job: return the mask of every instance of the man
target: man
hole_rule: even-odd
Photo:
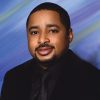
[[[99,71],[94,67],[90,64],[82,60],[78,57],[70,50],[68,49],[71,42],[73,38],[73,33],[71,28],[70,19],[68,14],[63,8],[56,4],[47,2],[39,5],[32,10],[28,17],[26,25],[27,30],[28,42],[29,51],[33,57],[34,58],[18,66],[11,70],[5,75],[2,91],[1,99],[4,100],[99,100],[100,95],[99,97],[100,88],[98,87],[99,82],[98,77],[99,79]]]

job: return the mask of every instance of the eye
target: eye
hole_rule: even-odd
[[[30,31],[31,35],[35,35],[39,33],[38,31],[31,31],[31,33]]]
[[[60,32],[56,29],[52,29],[50,30],[49,31],[49,32],[53,33],[57,33]]]

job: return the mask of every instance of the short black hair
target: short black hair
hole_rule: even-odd
[[[43,9],[48,10],[57,11],[55,12],[59,13],[61,21],[65,28],[69,30],[70,28],[71,30],[71,25],[70,18],[68,13],[65,9],[58,5],[54,3],[48,2],[44,2],[46,3],[42,3],[34,8],[30,13],[27,19],[26,23],[26,27],[28,27],[28,22],[31,15],[37,11],[41,10],[45,10]]]

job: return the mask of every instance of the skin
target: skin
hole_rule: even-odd
[[[72,31],[67,30],[67,31],[65,30],[68,28],[65,28],[63,24],[61,22],[59,14],[55,11],[49,10],[41,10],[37,11],[30,16],[27,29],[28,35],[28,47],[30,52],[33,57],[37,59],[40,63],[46,63],[52,61],[54,59],[59,59],[64,52],[68,49],[69,45],[69,44],[72,40],[73,39],[73,35]],[[44,44],[44,43],[48,44],[45,46],[40,44]],[[69,35],[66,35],[66,32],[68,32],[69,32]]]

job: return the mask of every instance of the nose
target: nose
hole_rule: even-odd
[[[46,33],[41,33],[40,35],[39,33],[38,43],[40,44],[45,43],[49,43],[50,41],[50,40]]]

